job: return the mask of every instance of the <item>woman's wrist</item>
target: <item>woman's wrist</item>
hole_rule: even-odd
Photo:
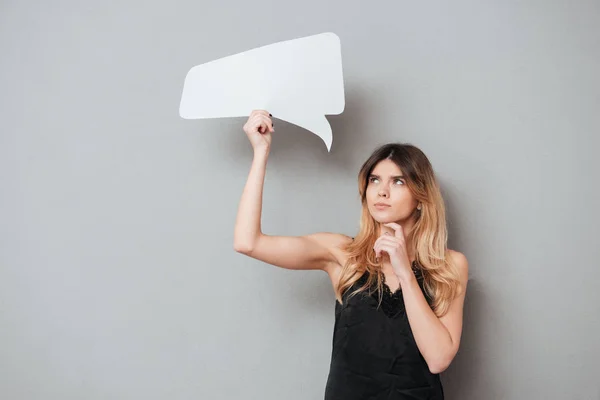
[[[269,147],[263,147],[259,148],[255,148],[254,151],[254,158],[257,160],[264,160],[268,159],[269,151],[270,151]]]
[[[405,272],[401,274],[396,274],[397,277],[401,286],[405,287],[409,285],[414,281],[416,282],[416,278],[413,272],[411,271],[409,272]]]

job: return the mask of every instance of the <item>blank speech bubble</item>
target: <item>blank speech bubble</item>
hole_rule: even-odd
[[[199,119],[249,116],[252,110],[259,109],[267,110],[275,117],[311,131],[322,139],[330,152],[333,139],[332,129],[324,115],[342,114],[345,105],[340,38],[335,33],[323,33],[316,35],[270,44],[193,67],[186,76],[180,105],[180,116],[185,119]]]

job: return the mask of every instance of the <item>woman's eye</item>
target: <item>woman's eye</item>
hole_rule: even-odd
[[[398,185],[403,185],[404,183],[404,181],[400,179],[396,179],[394,183]]]
[[[374,183],[378,182],[378,178],[374,177],[371,177],[370,180],[370,182]]]

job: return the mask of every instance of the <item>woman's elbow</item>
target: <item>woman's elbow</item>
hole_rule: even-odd
[[[429,369],[432,374],[439,374],[445,371],[450,365],[453,359],[453,356],[445,356],[427,363]]]
[[[234,241],[234,242],[233,246],[235,251],[242,254],[247,255],[251,254],[253,250],[253,247],[251,243],[243,241]]]
[[[450,363],[436,363],[434,364],[428,364],[429,369],[432,374],[439,374],[443,372],[448,368],[449,364]]]

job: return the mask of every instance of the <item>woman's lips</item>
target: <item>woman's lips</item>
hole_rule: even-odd
[[[391,206],[383,203],[377,203],[373,206],[377,209],[380,210],[384,210],[389,208]]]

